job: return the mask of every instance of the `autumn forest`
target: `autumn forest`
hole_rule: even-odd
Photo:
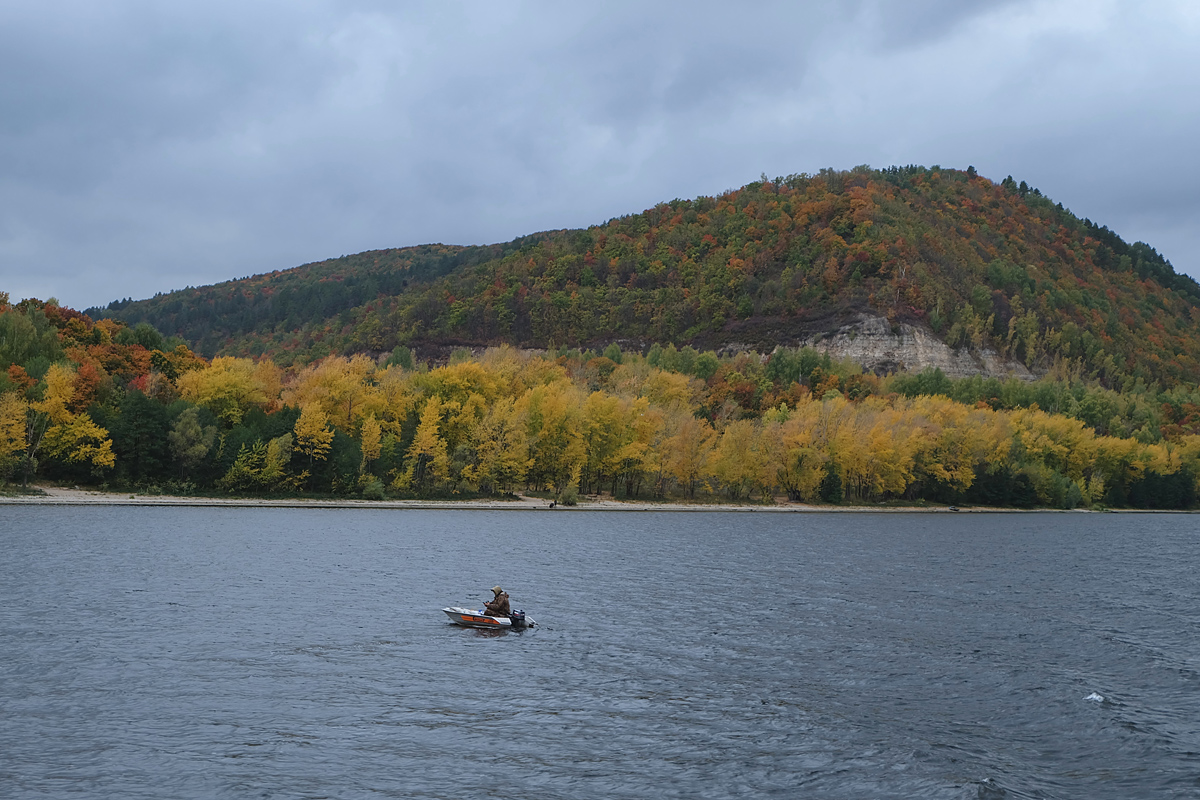
[[[582,495],[695,502],[965,504],[1005,507],[1194,508],[1200,465],[1200,288],[1145,244],[1132,245],[1011,178],[997,184],[968,171],[910,167],[766,179],[717,197],[668,203],[585,230],[549,232],[487,247],[428,246],[370,253],[80,313],[50,301],[0,299],[0,479],[14,486],[45,479],[125,490],[195,495],[455,498],[533,493],[573,504]],[[1025,365],[1038,379],[950,378],[935,370],[878,375],[805,345],[806,338],[863,311],[930,330],[952,348],[987,349]]]

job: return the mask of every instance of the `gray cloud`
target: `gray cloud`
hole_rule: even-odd
[[[997,180],[1010,173],[1131,240],[1148,240],[1184,271],[1200,275],[1194,143],[1200,133],[1197,106],[1199,16],[1186,3],[864,1],[823,4],[618,3],[564,8],[528,3],[497,4],[302,2],[268,4],[124,2],[7,4],[0,15],[0,287],[18,297],[54,295],[77,308],[250,274],[362,250],[435,241],[466,243],[500,241],[537,230],[588,225],[668,199],[715,193],[758,177],[867,163],[971,164]]]

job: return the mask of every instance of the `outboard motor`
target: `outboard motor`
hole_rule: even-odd
[[[526,617],[524,612],[520,610],[512,610],[509,616],[511,623],[513,627],[525,627],[526,623]]]

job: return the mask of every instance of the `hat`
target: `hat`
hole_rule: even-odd
[[[495,595],[499,595],[503,592],[502,588],[499,586],[494,586],[492,590]]]

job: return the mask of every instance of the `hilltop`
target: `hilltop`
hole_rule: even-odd
[[[149,323],[166,335],[180,335],[206,355],[271,355],[278,364],[303,363],[327,355],[511,344],[528,347],[673,344],[769,352],[779,345],[820,344],[846,348],[867,333],[888,342],[919,339],[962,365],[962,371],[1039,375],[1056,365],[1111,387],[1200,382],[1200,284],[1179,274],[1149,244],[1129,244],[1113,231],[1074,214],[1023,182],[989,180],[974,171],[909,166],[877,170],[865,167],[761,180],[716,196],[669,202],[586,229],[544,232],[486,248],[436,245],[364,253],[286,270],[89,310],[88,314]],[[890,363],[886,358],[869,365],[881,371],[923,364]]]

